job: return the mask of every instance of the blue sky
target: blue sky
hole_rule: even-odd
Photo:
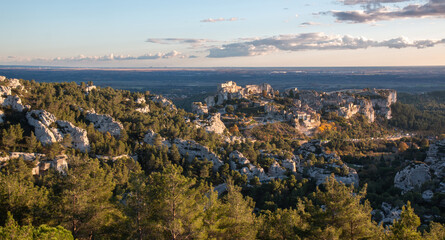
[[[445,0],[406,1],[402,0],[324,0],[317,1],[293,0],[239,0],[235,1],[193,0],[104,1],[60,0],[46,1],[0,0],[0,65],[34,65],[88,67],[217,67],[288,66],[378,66],[445,65]]]

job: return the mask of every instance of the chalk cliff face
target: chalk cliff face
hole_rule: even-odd
[[[124,129],[122,124],[120,122],[116,121],[109,115],[105,114],[87,113],[86,116],[86,120],[87,120],[95,125],[93,126],[100,132],[104,133],[108,132],[113,136],[117,137],[120,136],[122,130]]]

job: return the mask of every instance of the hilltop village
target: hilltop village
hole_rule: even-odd
[[[125,162],[138,165],[146,174],[161,171],[166,165],[175,164],[182,167],[186,176],[212,184],[221,197],[231,189],[226,180],[231,179],[255,200],[257,209],[264,209],[297,206],[276,200],[271,186],[292,181],[295,197],[303,197],[316,187],[323,184],[331,177],[340,183],[358,188],[367,183],[371,184],[370,193],[374,209],[372,217],[379,222],[387,225],[400,218],[402,210],[399,198],[419,195],[417,204],[423,221],[441,220],[443,216],[428,209],[431,204],[445,207],[445,202],[441,197],[445,192],[444,171],[445,167],[445,140],[424,143],[425,139],[406,139],[384,126],[393,116],[392,107],[397,101],[397,92],[390,89],[353,89],[330,92],[321,92],[291,88],[279,93],[268,84],[240,86],[231,81],[218,85],[216,94],[192,104],[192,114],[179,109],[169,100],[159,95],[97,87],[93,83],[85,84],[67,83],[53,84],[0,77],[0,125],[2,129],[2,142],[0,164],[2,169],[8,169],[12,161],[24,161],[35,179],[44,179],[52,174],[70,175],[76,164],[72,156],[80,156],[97,161],[107,169]],[[375,186],[381,179],[390,188],[387,198],[378,197],[379,188]],[[405,157],[406,148],[411,148],[416,157],[414,161]],[[378,168],[386,169],[387,174],[380,179],[376,176]],[[267,199],[255,191],[267,191]],[[292,191],[289,192],[282,198],[289,199]],[[128,197],[123,189],[121,199]]]

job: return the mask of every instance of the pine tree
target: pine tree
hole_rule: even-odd
[[[423,237],[427,240],[444,240],[445,238],[445,225],[439,223],[431,222],[429,231],[424,233]]]
[[[279,240],[292,239],[300,239],[303,232],[308,228],[308,224],[303,221],[296,210],[292,209],[277,209],[275,212],[267,211],[262,214],[263,219],[262,226],[259,232],[258,237],[261,239]]]
[[[328,235],[336,236],[341,239],[348,239],[352,240],[373,238],[380,233],[375,223],[371,221],[371,212],[372,210],[368,201],[361,202],[364,198],[366,194],[366,186],[359,192],[355,194],[353,186],[348,187],[336,180],[332,174],[323,185],[325,192],[318,189],[313,194],[314,201],[319,205],[314,205],[310,202],[306,200],[306,206],[309,212],[311,225],[314,237],[317,238],[321,232],[328,233]]]
[[[420,218],[414,213],[414,209],[411,207],[411,203],[408,201],[406,206],[403,206],[401,214],[400,219],[394,222],[390,229],[391,229],[391,239],[395,239],[414,240],[422,239],[420,233],[417,229],[420,225]]]
[[[182,168],[170,164],[166,166],[161,173],[157,172],[152,173],[149,178],[149,197],[150,220],[153,224],[153,234],[152,238],[163,239],[198,239],[203,237],[202,231],[204,211],[205,197],[198,189],[193,187],[195,184],[195,179],[190,179],[182,175]]]
[[[39,216],[41,212],[45,210],[45,207],[48,201],[47,196],[48,194],[46,189],[34,185],[33,177],[30,169],[22,159],[9,160],[8,164],[2,168],[2,173],[0,173],[0,212],[6,213],[8,211],[15,215],[19,222],[29,224],[34,220],[35,216]],[[4,217],[7,216],[2,214],[0,221],[5,221]]]
[[[227,187],[227,194],[223,200],[224,203],[221,206],[219,213],[220,222],[219,223],[219,228],[221,232],[219,239],[255,239],[256,234],[257,230],[255,223],[255,217],[253,213],[253,208],[254,204],[251,198],[248,197],[244,198],[240,191],[240,187],[234,186],[231,180],[228,180]]]
[[[112,175],[101,168],[97,159],[82,158],[73,156],[69,160],[69,168],[65,177],[63,177],[62,184],[60,211],[63,222],[66,227],[72,230],[74,238],[91,237],[104,228],[111,225],[122,216],[110,202],[113,190],[115,185],[112,180]]]
[[[23,240],[32,240],[33,238],[32,231],[32,227],[28,226],[25,226],[21,227],[14,219],[11,213],[9,211],[7,214],[7,219],[4,227],[0,227],[0,239]]]

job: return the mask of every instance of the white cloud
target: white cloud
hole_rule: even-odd
[[[402,8],[392,9],[383,6],[377,5],[374,7],[365,7],[365,10],[341,11],[330,11],[322,14],[331,14],[336,18],[338,22],[361,23],[395,19],[414,18],[423,18],[428,17],[445,18],[445,0],[428,0],[428,2],[424,4],[411,4],[407,6]],[[395,1],[379,1],[382,2],[397,2]],[[355,1],[351,0],[351,2],[363,2],[361,1]]]
[[[212,23],[219,22],[227,21],[229,22],[242,20],[242,19],[234,17],[230,18],[210,18],[201,20],[200,22],[208,23]]]
[[[213,58],[238,57],[243,56],[251,56],[268,54],[272,52],[281,51],[294,51],[317,50],[336,50],[359,49],[363,49],[375,47],[399,48],[405,48],[412,47],[422,49],[420,48],[432,47],[436,45],[445,43],[445,39],[437,40],[423,40],[411,41],[402,37],[381,41],[370,40],[363,37],[355,37],[347,35],[327,35],[323,33],[303,33],[305,34],[287,35],[282,35],[266,38],[258,39],[250,41],[240,42],[222,45],[222,46],[209,49],[209,55],[206,57]]]
[[[314,26],[321,25],[320,23],[314,22],[304,22],[300,24],[299,27],[303,27]]]

